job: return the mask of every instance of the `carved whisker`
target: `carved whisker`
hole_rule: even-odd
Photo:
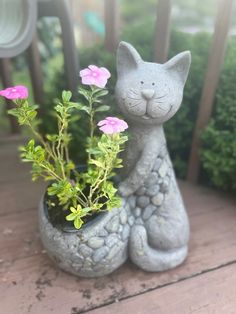
[[[154,99],[160,99],[165,97],[166,96],[168,95],[166,93],[165,95],[158,97],[154,97]]]
[[[130,89],[130,92],[136,95],[140,95],[139,94],[136,90]]]
[[[157,106],[157,108],[163,111],[166,111],[166,109],[164,109],[160,106]]]
[[[143,103],[141,102],[138,103],[131,106],[129,106],[129,108],[133,108]]]
[[[135,98],[128,96],[127,97],[128,99],[137,100],[139,100],[140,102],[141,98]]]

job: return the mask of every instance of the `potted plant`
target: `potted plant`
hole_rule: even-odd
[[[14,102],[15,107],[7,112],[17,118],[20,125],[29,127],[34,136],[26,145],[20,147],[22,161],[32,163],[32,177],[33,181],[41,177],[48,182],[48,186],[39,206],[40,233],[42,241],[49,255],[61,268],[77,275],[89,277],[99,276],[109,273],[121,265],[127,259],[127,244],[129,231],[127,214],[126,203],[117,193],[117,189],[114,181],[115,169],[122,167],[122,160],[119,156],[128,137],[123,133],[128,127],[126,122],[116,117],[108,117],[96,123],[96,113],[105,112],[110,108],[102,103],[102,98],[109,92],[104,88],[111,73],[105,68],[99,68],[91,64],[87,69],[82,70],[80,74],[83,84],[90,88],[80,87],[79,92],[84,98],[84,104],[71,101],[72,94],[68,91],[63,91],[61,99],[57,101],[54,108],[58,126],[58,132],[54,134],[47,134],[44,138],[38,131],[37,106],[29,103],[28,98],[28,89],[24,86],[16,86],[0,91],[0,95]],[[84,111],[89,125],[89,134],[87,140],[87,165],[75,165],[70,157],[69,144],[73,140],[69,130],[70,122],[78,111]],[[101,134],[97,133],[97,126]]]
[[[91,277],[101,276],[110,273],[124,263],[128,256],[139,267],[147,271],[163,271],[177,266],[185,260],[188,252],[189,228],[188,218],[168,152],[163,126],[165,122],[172,118],[181,105],[183,93],[191,62],[191,54],[187,51],[180,53],[164,64],[157,64],[143,61],[134,47],[127,43],[120,42],[117,53],[117,70],[118,78],[115,91],[118,106],[129,125],[130,138],[124,150],[124,167],[117,187],[114,178],[114,169],[122,167],[122,160],[119,155],[128,137],[122,133],[128,126],[126,122],[115,117],[108,117],[95,124],[97,112],[108,111],[108,107],[101,104],[101,98],[108,93],[104,88],[110,75],[109,70],[92,65],[80,72],[83,84],[89,85],[90,89],[80,88],[79,92],[86,100],[85,104],[71,102],[71,93],[64,91],[61,100],[56,103],[55,110],[58,122],[58,133],[48,135],[44,139],[37,131],[37,106],[28,104],[28,91],[24,86],[18,86],[0,91],[0,95],[14,100],[16,107],[8,112],[17,117],[20,124],[29,126],[40,144],[36,144],[34,139],[21,149],[22,160],[33,164],[32,171],[34,181],[40,176],[50,183],[40,204],[39,211],[40,232],[42,241],[48,253],[62,269],[80,276]],[[68,145],[72,139],[67,129],[75,111],[85,111],[90,128],[86,149],[88,156],[86,166],[76,166],[69,157]],[[104,134],[98,136],[96,132],[96,124]]]

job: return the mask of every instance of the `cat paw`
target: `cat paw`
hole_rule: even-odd
[[[125,181],[121,183],[118,188],[118,193],[123,197],[128,197],[130,195],[134,193],[134,192],[128,184]]]

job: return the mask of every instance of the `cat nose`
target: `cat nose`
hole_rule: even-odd
[[[144,99],[149,100],[152,98],[155,92],[153,89],[143,89],[141,92],[142,95]]]

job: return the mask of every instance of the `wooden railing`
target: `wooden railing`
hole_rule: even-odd
[[[234,0],[218,0],[218,12],[215,22],[215,27],[211,46],[209,50],[208,65],[205,74],[204,85],[199,106],[199,110],[197,118],[193,137],[188,169],[187,179],[194,182],[198,179],[200,164],[199,152],[201,145],[199,135],[208,123],[212,113],[215,94],[219,79],[222,65],[224,59],[224,55],[230,23],[231,14]],[[166,61],[168,54],[169,41],[170,33],[172,0],[159,0],[157,4],[156,23],[156,27],[155,36],[153,40],[154,50],[154,61],[161,63]],[[107,50],[114,54],[118,41],[123,38],[119,38],[119,24],[120,19],[119,8],[119,0],[104,0],[105,31],[105,40],[104,45]],[[40,58],[37,46],[37,38],[35,37],[29,49],[29,65],[36,103],[43,104],[43,80],[40,63]],[[63,50],[65,57],[65,62],[69,84],[73,91],[76,83],[74,68],[70,58],[68,48],[66,45],[66,30],[62,28],[62,37],[64,40]],[[2,82],[4,86],[12,85],[11,73],[9,60],[0,60]],[[20,132],[14,120],[10,117],[10,121],[12,133]],[[10,103],[6,104],[9,108]],[[72,69],[72,73],[69,72]]]

